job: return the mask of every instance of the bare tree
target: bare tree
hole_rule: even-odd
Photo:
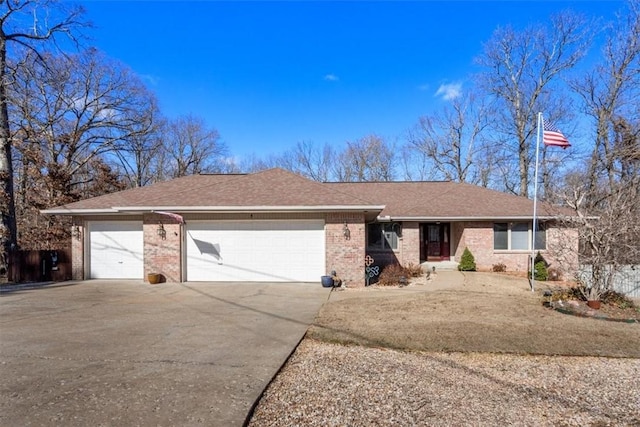
[[[341,152],[337,162],[334,166],[334,172],[335,178],[339,181],[349,182],[366,181],[390,181],[394,179],[395,175],[396,154],[394,148],[381,138],[376,135],[371,135],[352,142],[348,142],[345,150]]]
[[[121,189],[119,185],[106,185],[117,180],[115,172],[106,164],[131,138],[139,137],[149,130],[155,105],[153,99],[138,79],[125,67],[92,49],[76,55],[27,54],[14,76],[10,92],[12,125],[20,167],[18,178],[20,185],[20,201],[23,205],[21,215],[39,215],[36,210],[70,202],[93,195],[102,190]],[[50,239],[55,240],[69,232],[57,218],[47,218],[48,233],[38,236],[43,244]],[[55,224],[62,226],[56,231]]]
[[[161,161],[166,157],[162,137],[163,132],[166,128],[166,121],[161,117],[154,97],[149,93],[149,106],[146,110],[148,114],[147,120],[139,123],[133,133],[120,144],[120,149],[114,151],[113,155],[117,158],[117,165],[124,170],[124,177],[128,183],[128,187],[141,187],[156,182],[162,173],[156,169],[165,162]]]
[[[600,62],[589,72],[582,77],[571,82],[572,87],[582,100],[583,108],[594,124],[593,139],[594,143],[591,153],[588,180],[592,189],[601,184],[601,178],[606,178],[612,186],[621,171],[622,165],[618,156],[622,152],[616,148],[616,136],[622,135],[615,129],[628,121],[638,120],[638,99],[640,99],[640,1],[632,0],[627,3],[627,8],[618,15],[617,21],[606,27],[606,41]]]
[[[500,28],[495,31],[492,38],[485,44],[483,55],[478,58],[478,63],[486,69],[479,77],[480,86],[497,100],[492,134],[497,136],[495,143],[503,145],[505,152],[504,159],[517,158],[517,173],[518,181],[510,185],[519,195],[528,196],[531,170],[533,140],[535,136],[537,111],[545,111],[547,117],[557,122],[559,117],[566,116],[564,100],[567,98],[561,96],[559,85],[555,84],[561,75],[574,67],[583,56],[590,41],[590,28],[582,17],[569,12],[564,12],[551,18],[551,27],[533,26],[518,32],[511,27]]]
[[[12,150],[12,139],[8,106],[8,96],[12,83],[9,61],[11,53],[10,49],[14,46],[35,52],[46,42],[55,42],[58,36],[73,37],[73,31],[87,24],[81,21],[84,9],[77,7],[69,8],[67,3],[52,0],[0,1],[0,218],[0,277],[7,274],[10,252],[17,247],[17,235],[15,213]]]
[[[165,137],[165,150],[167,154],[167,162],[166,167],[170,172],[172,178],[195,174],[220,171],[223,167],[224,160],[227,150],[216,129],[207,126],[202,118],[191,115],[186,115],[169,122]]]
[[[427,163],[426,169],[430,170],[429,179],[444,179],[458,182],[483,183],[488,184],[491,164],[484,163],[482,157],[490,154],[484,142],[484,132],[487,126],[489,117],[487,109],[472,93],[467,93],[461,97],[455,98],[440,111],[420,118],[419,122],[409,136],[409,147],[414,151],[422,155]]]
[[[611,185],[602,177],[601,184],[591,187],[589,174],[583,172],[570,175],[561,193],[567,205],[574,210],[575,216],[567,217],[565,221],[568,226],[578,230],[580,243],[579,256],[580,263],[588,268],[587,274],[578,276],[583,283],[582,291],[587,300],[599,300],[603,293],[612,289],[615,278],[621,270],[622,266],[640,264],[640,175],[628,176],[627,179],[616,181]],[[640,156],[640,152],[633,155]]]

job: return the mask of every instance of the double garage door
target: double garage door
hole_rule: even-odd
[[[188,222],[186,226],[186,277],[188,281],[269,281],[274,282],[319,281],[325,270],[325,243],[324,220],[298,220],[296,221],[238,221]]]
[[[325,243],[324,220],[315,220],[269,221],[189,221],[185,227],[184,263],[187,281],[266,281],[271,282],[319,281],[321,275],[325,274]],[[88,223],[89,239],[89,277],[99,279],[142,279],[144,272],[144,243],[142,221],[96,221]]]

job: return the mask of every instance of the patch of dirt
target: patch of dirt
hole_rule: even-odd
[[[538,283],[535,293],[530,291],[528,279],[492,273],[463,273],[442,271],[423,285],[412,285],[397,289],[381,288],[332,292],[330,299],[323,307],[308,334],[309,337],[329,342],[422,351],[469,352],[625,357],[640,357],[640,323],[605,322],[590,318],[571,316],[543,307],[542,303],[547,285]]]

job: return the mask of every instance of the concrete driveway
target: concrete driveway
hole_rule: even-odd
[[[160,425],[242,425],[253,404],[304,334],[330,292],[319,284],[213,284],[209,283],[148,285],[140,282],[106,281],[86,281],[60,284],[37,289],[3,292],[0,302],[0,426],[51,425],[79,426],[96,425]]]

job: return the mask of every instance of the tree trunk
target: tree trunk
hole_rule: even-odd
[[[10,253],[17,248],[17,237],[14,196],[12,154],[12,147],[8,111],[7,86],[6,41],[4,33],[0,32],[0,214],[1,218],[0,225],[0,277],[7,275],[9,271]]]

